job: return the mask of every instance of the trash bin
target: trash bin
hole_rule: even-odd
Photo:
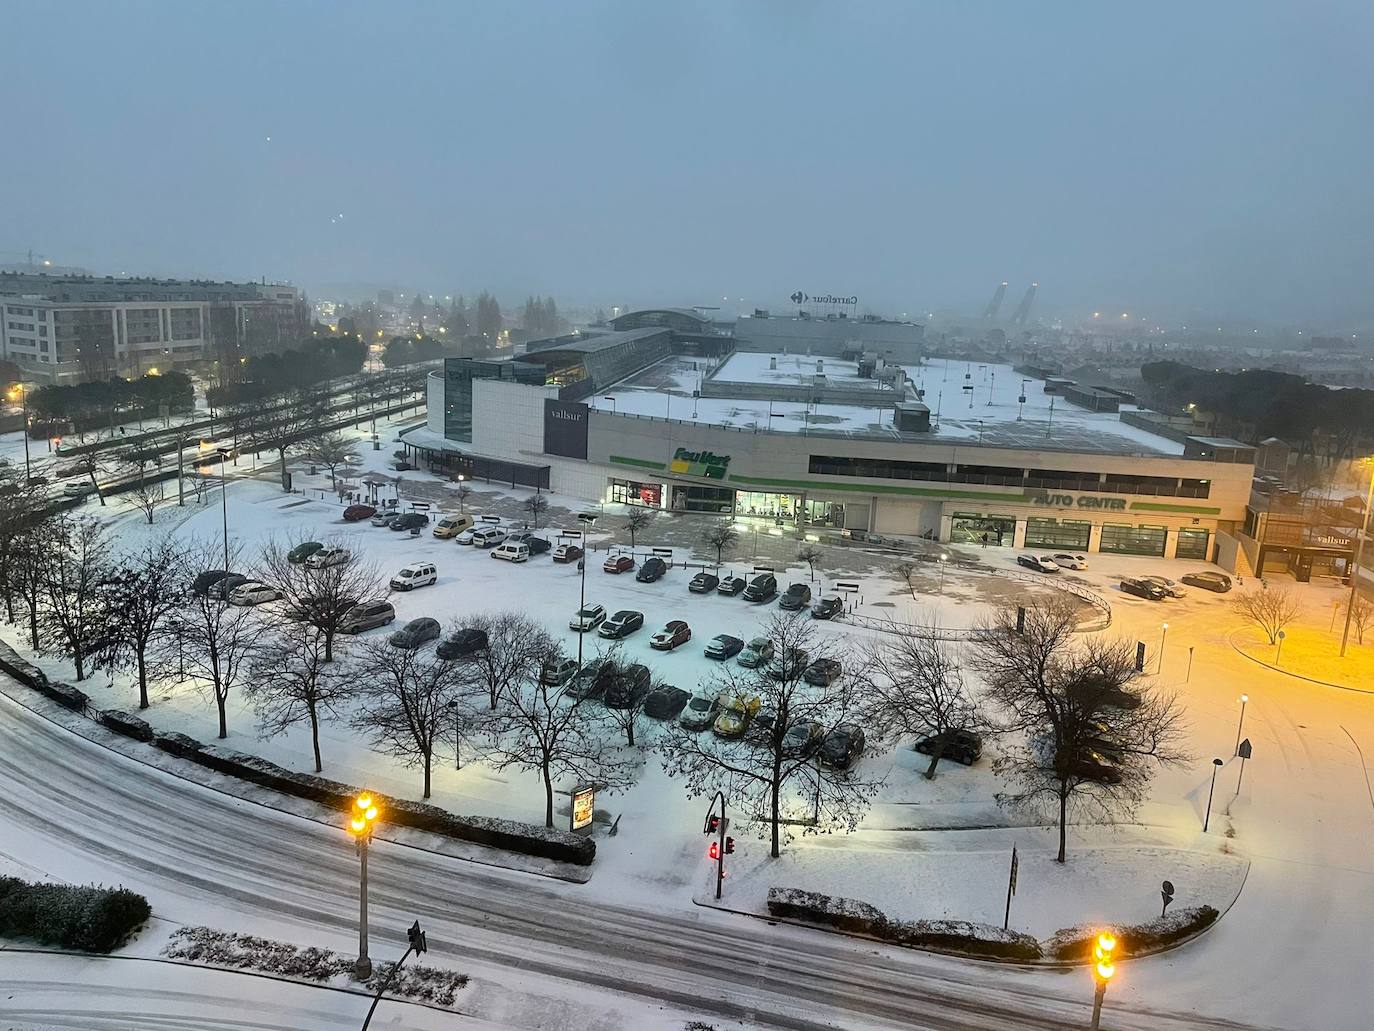
[[[419,526],[410,528],[409,532],[411,537],[419,537],[421,534],[421,529]]]

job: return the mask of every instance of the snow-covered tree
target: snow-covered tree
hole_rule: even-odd
[[[138,678],[140,710],[149,707],[148,688],[149,664],[159,639],[171,630],[172,616],[185,604],[189,589],[182,547],[168,535],[147,545],[140,551],[123,557],[107,578],[104,589],[112,623],[111,640],[119,645],[111,650],[107,658],[116,665],[132,663]]]
[[[50,546],[44,554],[41,567],[42,589],[38,620],[45,641],[73,660],[77,681],[83,680],[87,674],[87,659],[103,647],[109,628],[109,609],[103,588],[110,569],[108,558],[109,545],[103,524],[95,518],[74,518],[63,514],[54,521]]]
[[[496,710],[501,701],[526,681],[535,678],[544,659],[557,649],[553,639],[537,620],[516,610],[490,613],[481,613],[463,620],[462,627],[481,631],[486,634],[487,645],[464,660],[470,667],[470,676],[484,687],[488,696],[489,709]]]
[[[299,724],[306,724],[310,731],[315,772],[323,771],[319,734],[321,719],[334,717],[341,706],[356,695],[357,684],[351,672],[331,663],[327,657],[323,631],[308,623],[287,621],[264,639],[253,660],[253,675],[246,692],[258,716],[261,736],[269,738]]]
[[[274,539],[266,540],[257,557],[258,575],[282,595],[285,616],[272,615],[271,619],[290,618],[300,619],[322,632],[326,661],[332,661],[335,644],[346,615],[355,604],[385,597],[389,591],[387,579],[375,564],[364,559],[357,548],[350,548],[351,556],[342,563],[322,568],[289,561],[290,552],[304,540],[293,538],[284,542]],[[330,547],[346,547],[353,542],[348,538],[332,538],[324,543]]]

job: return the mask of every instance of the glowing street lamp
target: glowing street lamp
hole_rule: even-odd
[[[1245,710],[1248,700],[1248,694],[1242,694],[1239,698],[1241,706],[1236,739],[1234,754],[1238,754],[1240,746]]]
[[[372,966],[368,954],[367,861],[368,849],[373,833],[373,825],[379,814],[379,810],[373,798],[366,793],[355,798],[347,828],[355,840],[355,845],[360,861],[360,906],[359,929],[359,954],[354,966],[354,977],[359,980],[366,980],[371,976]]]
[[[1350,594],[1346,608],[1346,613],[1339,655],[1345,657],[1351,623],[1351,618],[1357,591],[1360,565],[1366,532],[1368,528],[1371,504],[1374,504],[1374,458],[1367,457],[1360,461],[1371,466],[1371,477],[1360,524],[1355,555],[1349,570],[1350,580]]]
[[[1118,943],[1115,935],[1110,932],[1101,932],[1094,943],[1093,957],[1094,961],[1093,974],[1095,989],[1091,1028],[1095,1031],[1099,1029],[1102,1004],[1108,984],[1114,976],[1115,970],[1114,954]]]

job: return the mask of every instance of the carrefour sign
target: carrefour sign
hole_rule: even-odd
[[[717,454],[710,451],[691,451],[680,446],[675,452],[670,465],[671,473],[717,479],[724,479],[730,460],[730,456]]]

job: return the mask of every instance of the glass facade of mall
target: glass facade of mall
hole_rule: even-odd
[[[1028,547],[1060,548],[1078,550],[1087,550],[1090,545],[1092,525],[1090,521],[1031,517],[1027,521],[1024,544]]]
[[[1103,523],[1099,551],[1107,553],[1161,556],[1165,554],[1167,539],[1167,528],[1163,526],[1137,526],[1129,524]]]

